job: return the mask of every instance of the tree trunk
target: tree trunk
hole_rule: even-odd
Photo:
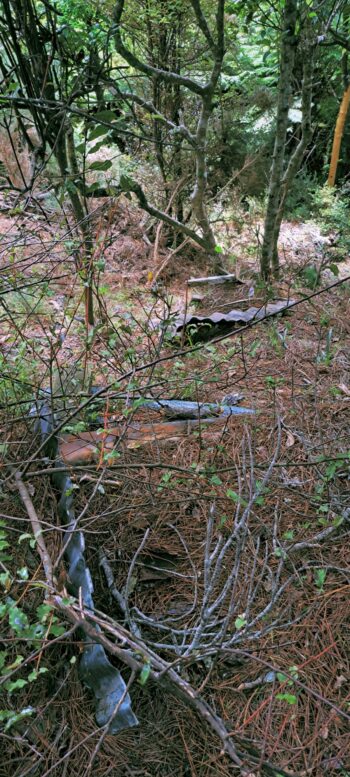
[[[192,209],[197,222],[206,241],[210,252],[214,252],[216,244],[215,238],[209,222],[205,204],[205,194],[207,182],[206,148],[208,125],[212,110],[212,101],[211,96],[207,99],[203,98],[202,108],[197,128],[195,149],[196,171],[195,185],[191,197]]]
[[[69,176],[74,177],[76,171],[74,142],[72,128],[68,128],[65,140],[63,127],[62,126],[57,136],[54,152],[61,174],[63,185],[65,184],[73,211],[77,227],[81,233],[84,256],[82,270],[84,274],[84,278],[85,290],[84,294],[85,302],[85,319],[87,325],[93,325],[94,323],[92,286],[91,281],[91,255],[92,241],[90,231],[86,221],[86,215],[83,208],[78,190],[74,183]]]
[[[300,167],[305,150],[312,137],[311,110],[312,108],[312,86],[314,55],[314,47],[307,36],[302,49],[303,69],[302,96],[302,112],[301,135],[299,142],[291,156],[281,182],[280,199],[278,211],[276,216],[274,234],[273,239],[272,268],[274,275],[278,277],[279,267],[278,250],[277,246],[280,229],[283,216],[286,198],[291,185]]]
[[[286,138],[288,123],[288,114],[290,105],[291,83],[294,65],[296,44],[295,32],[297,13],[297,0],[286,0],[284,11],[284,19],[281,46],[280,71],[277,111],[277,122],[268,196],[264,228],[264,236],[261,257],[261,273],[263,278],[269,279],[273,264],[276,273],[278,269],[278,257],[274,256],[276,241],[276,235],[281,192],[281,187],[285,157]]]
[[[76,156],[73,128],[70,126],[66,133],[66,146],[67,152],[66,156],[71,176],[71,180],[68,181],[67,187],[77,225],[82,235],[83,241],[83,248],[84,256],[82,269],[84,274],[85,294],[85,315],[86,325],[94,325],[93,297],[92,278],[92,252],[93,244],[90,226],[82,204],[80,194],[74,180],[81,177]],[[85,189],[84,182],[82,187]]]
[[[342,101],[339,110],[335,128],[333,142],[331,158],[327,183],[331,187],[335,186],[336,175],[339,158],[342,139],[350,102],[350,84],[349,84],[343,94]]]

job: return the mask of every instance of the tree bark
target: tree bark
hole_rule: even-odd
[[[274,255],[276,241],[276,235],[280,202],[281,187],[285,158],[286,139],[288,124],[288,114],[290,105],[291,83],[294,65],[296,45],[295,31],[297,14],[297,0],[286,0],[284,8],[284,15],[280,61],[280,72],[277,109],[277,121],[274,148],[272,162],[264,227],[264,235],[261,256],[261,273],[263,278],[267,280],[270,276],[273,263],[277,272],[278,260]]]

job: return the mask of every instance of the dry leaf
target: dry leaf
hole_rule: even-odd
[[[328,726],[325,723],[321,728],[319,734],[320,732],[320,737],[325,740],[328,738],[329,732]]]
[[[347,682],[347,680],[345,676],[341,675],[339,675],[336,679],[334,688],[337,689],[341,688],[342,685]]]
[[[292,433],[288,430],[287,433],[287,438],[286,447],[288,448],[292,447],[295,443],[295,438]]]
[[[338,385],[338,387],[346,396],[350,397],[350,389],[346,384],[342,383]]]

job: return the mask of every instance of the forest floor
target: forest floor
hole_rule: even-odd
[[[2,369],[27,387],[25,398],[48,380],[48,365],[73,365],[87,358],[96,384],[119,379],[126,371],[145,364],[137,389],[154,395],[213,402],[234,391],[243,394],[243,405],[257,412],[248,422],[233,418],[224,430],[208,438],[199,434],[124,451],[119,470],[108,467],[102,491],[96,491],[96,467],[75,474],[77,512],[82,509],[87,558],[94,582],[96,608],[118,619],[121,615],[108,590],[98,561],[101,550],[109,559],[117,587],[125,585],[127,570],[148,527],[149,533],[134,580],[131,602],[153,619],[193,605],[193,564],[200,592],[208,505],[214,500],[229,526],[233,507],[229,490],[237,487],[237,472],[244,471],[244,441],[249,438],[257,474],[265,473],[275,447],[277,418],[282,431],[277,463],[263,498],[253,510],[237,594],[243,608],[256,542],[265,544],[273,573],[277,565],[276,534],[283,552],[290,555],[288,573],[298,571],[275,608],[276,627],[259,638],[240,641],[241,654],[222,655],[209,666],[193,662],[185,675],[224,720],[233,741],[297,777],[350,777],[350,715],[348,630],[350,617],[349,484],[350,357],[349,282],[327,290],[326,286],[350,275],[349,257],[337,263],[340,275],[334,276],[325,253],[335,236],[323,237],[317,225],[285,222],[281,231],[282,278],[269,292],[258,282],[256,260],[261,224],[250,220],[234,233],[229,224],[222,233],[231,271],[236,271],[243,284],[203,294],[192,308],[186,294],[186,278],[208,274],[208,262],[192,245],[171,258],[160,241],[155,261],[153,243],[138,210],[125,201],[107,213],[97,209],[95,262],[101,262],[96,288],[97,325],[90,340],[86,337],[82,284],[74,264],[72,236],[62,223],[47,222],[41,212],[0,216],[2,278],[17,289],[3,296],[0,338]],[[81,686],[75,662],[76,644],[73,640],[47,648],[41,662],[49,669],[32,684],[17,691],[10,703],[36,708],[35,721],[3,736],[1,774],[64,777],[87,777],[100,732],[95,727],[91,695]],[[100,777],[228,777],[235,772],[215,737],[193,711],[154,684],[133,683],[130,694],[141,726],[114,736],[106,736],[95,758],[93,772]],[[304,300],[289,312],[192,352],[179,342],[175,359],[174,345],[153,334],[152,323],[173,311],[246,309],[273,299]],[[46,540],[53,558],[58,557],[63,537],[57,528],[56,499],[49,482],[40,475],[29,477],[33,503],[46,529]],[[8,411],[1,424],[10,462],[22,462],[35,453],[38,443],[27,420],[13,422]],[[27,517],[15,491],[4,491],[1,505],[2,515],[15,517],[13,537],[28,531]],[[16,567],[28,566],[32,581],[41,575],[36,552],[23,541],[16,547]],[[320,269],[319,295],[311,298],[304,269],[312,264]],[[268,579],[261,578],[255,607],[264,609],[270,593]],[[28,613],[43,601],[40,590],[26,584]],[[17,600],[24,596],[24,586],[15,576],[9,595]],[[182,469],[184,479],[161,479],[173,466]],[[149,369],[146,365],[165,353],[166,360]],[[171,562],[155,574],[158,558]],[[164,271],[154,289],[154,278],[164,262]],[[21,395],[13,382],[11,402]],[[252,777],[263,773],[257,765],[251,768]],[[295,683],[282,674],[293,670]],[[39,279],[33,290],[27,284]]]

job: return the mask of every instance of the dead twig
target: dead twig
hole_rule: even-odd
[[[18,470],[15,474],[15,479],[21,499],[29,517],[35,539],[36,539],[38,551],[43,565],[47,584],[50,589],[54,590],[53,573],[53,568],[52,561],[47,549],[45,541],[43,537],[41,524],[26,486],[23,481]]]

